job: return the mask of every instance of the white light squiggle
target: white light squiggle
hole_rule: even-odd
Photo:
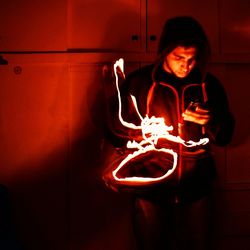
[[[187,142],[178,136],[171,135],[169,132],[173,131],[173,126],[167,126],[165,123],[164,118],[160,117],[147,117],[143,118],[140,113],[137,106],[136,98],[131,95],[132,102],[138,115],[141,120],[141,124],[140,126],[124,121],[122,117],[122,109],[121,96],[119,88],[117,70],[118,66],[119,67],[125,79],[124,70],[124,61],[121,57],[114,65],[115,82],[118,96],[118,103],[119,107],[118,112],[119,119],[122,125],[131,129],[141,130],[143,139],[139,142],[129,140],[127,143],[127,148],[134,149],[138,149],[132,153],[127,155],[127,157],[122,160],[118,166],[112,173],[113,176],[116,181],[125,182],[145,183],[157,182],[166,178],[173,173],[177,166],[178,154],[171,149],[161,148],[159,149],[155,147],[159,139],[166,139],[166,140],[182,144],[186,147],[192,147],[200,145],[204,145],[209,142],[209,138],[203,138],[196,142],[191,140],[187,141]],[[149,177],[139,177],[135,176],[122,178],[118,177],[117,176],[118,171],[123,167],[130,161],[135,158],[150,151],[156,151],[165,153],[173,156],[173,166],[162,176],[153,178]]]

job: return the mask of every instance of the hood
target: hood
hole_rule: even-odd
[[[181,16],[168,19],[163,27],[158,46],[157,55],[157,59],[155,63],[156,70],[163,62],[165,56],[178,46],[182,46],[187,47],[193,46],[197,48],[197,61],[196,68],[200,68],[201,74],[205,74],[207,64],[210,56],[210,44],[206,35],[202,27],[197,20],[192,17],[186,16]]]

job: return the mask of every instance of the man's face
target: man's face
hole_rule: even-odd
[[[196,63],[196,59],[197,49],[194,47],[188,47],[178,46],[168,54],[165,56],[163,66],[164,70],[172,74],[179,78],[183,78],[187,76],[191,71],[194,67]]]

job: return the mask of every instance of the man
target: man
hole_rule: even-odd
[[[210,56],[210,45],[205,33],[199,23],[191,17],[182,16],[169,19],[165,24],[159,43],[157,60],[154,64],[143,67],[127,76],[121,88],[122,108],[122,116],[124,120],[139,126],[141,121],[131,99],[131,94],[135,97],[139,112],[142,117],[163,117],[167,126],[174,126],[171,135],[181,138],[185,141],[198,141],[202,138],[209,138],[209,144],[187,147],[172,141],[162,140],[157,141],[157,147],[173,148],[178,154],[178,161],[176,170],[167,181],[152,189],[139,190],[125,189],[131,191],[134,195],[134,210],[133,217],[134,227],[139,249],[165,250],[172,249],[182,250],[187,249],[198,250],[209,249],[209,225],[209,197],[213,188],[213,184],[216,174],[215,166],[210,147],[210,143],[223,146],[229,143],[233,134],[234,120],[230,111],[225,91],[216,77],[206,71],[207,64]],[[117,110],[114,110],[109,125],[112,144],[124,150],[127,140],[141,141],[142,137],[140,131],[124,128],[117,118]],[[136,175],[141,175],[145,168],[161,168],[166,163],[155,155],[136,163]],[[144,166],[143,171],[138,165]],[[112,188],[120,190],[119,187]]]

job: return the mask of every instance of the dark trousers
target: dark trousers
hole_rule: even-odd
[[[181,204],[176,204],[165,202],[159,202],[136,198],[134,202],[134,207],[133,220],[134,230],[138,247],[138,250],[209,250],[214,249],[212,245],[214,228],[213,227],[213,200],[210,196],[191,203]]]

